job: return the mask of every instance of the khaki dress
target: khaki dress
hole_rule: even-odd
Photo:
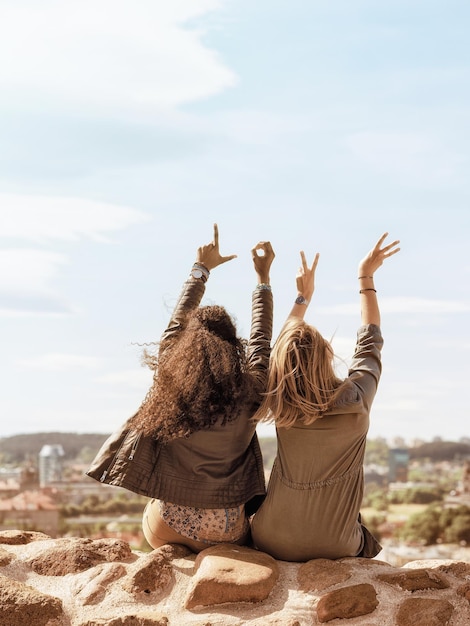
[[[317,558],[333,559],[358,555],[368,557],[375,556],[382,548],[361,523],[359,514],[363,495],[363,465],[371,404],[375,395],[381,372],[380,352],[383,344],[380,328],[374,324],[359,327],[356,347],[348,377],[352,384],[345,389],[334,410],[307,427],[300,422],[292,428],[277,428],[278,450],[269,481],[266,499],[252,520],[252,535],[255,546],[278,559],[288,561],[305,561]]]

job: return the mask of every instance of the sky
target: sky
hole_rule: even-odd
[[[309,261],[320,252],[315,293],[306,318],[334,343],[340,371],[345,374],[360,323],[357,265],[384,231],[401,242],[401,251],[377,270],[376,279],[384,335],[383,374],[371,413],[369,437],[408,441],[469,438],[470,314],[469,208],[470,82],[470,5],[464,0],[289,0],[137,0],[41,0],[0,0],[0,335],[1,347],[0,437],[35,432],[112,433],[138,408],[151,382],[151,372],[141,365],[142,344],[159,340],[200,245],[211,242],[214,222],[219,226],[221,253],[239,256],[211,273],[203,303],[222,303],[234,317],[241,336],[249,335],[252,290],[256,282],[250,250],[260,240],[270,240],[276,253],[270,277],[275,301],[274,335],[279,331],[296,295],[295,276],[303,249]],[[262,425],[260,435],[274,435],[274,427]]]

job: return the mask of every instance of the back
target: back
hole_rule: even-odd
[[[271,474],[266,500],[252,521],[252,534],[256,547],[281,560],[304,561],[315,558],[338,558],[357,555],[362,548],[363,534],[358,518],[363,495],[363,465],[369,421],[369,413],[380,375],[380,353],[382,338],[378,326],[371,325],[359,328],[356,350],[348,377],[351,384],[334,409],[307,427],[299,421],[291,429],[277,428],[278,452]]]

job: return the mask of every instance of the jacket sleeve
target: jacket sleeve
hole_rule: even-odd
[[[270,356],[273,325],[273,300],[272,291],[265,289],[254,289],[252,296],[252,319],[250,336],[248,346],[248,368],[255,380],[256,387],[260,393],[265,390]]]
[[[357,339],[355,351],[349,370],[349,379],[355,386],[361,397],[365,405],[369,408],[376,393],[382,370],[381,356],[381,352],[383,345],[383,340],[380,327],[373,324],[369,324],[360,327],[357,334]]]
[[[184,327],[189,312],[198,307],[201,301],[205,291],[205,284],[202,280],[196,279],[188,279],[184,284],[178,300],[169,323],[160,340],[160,350],[164,350]]]

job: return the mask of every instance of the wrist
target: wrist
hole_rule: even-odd
[[[269,283],[258,282],[255,288],[257,290],[262,290],[271,291],[271,287]]]
[[[309,299],[308,299],[303,295],[299,293],[296,298],[295,300],[295,304],[301,305],[308,306],[309,302]]]
[[[258,284],[265,284],[269,285],[270,284],[270,280],[269,276],[265,276],[258,274],[257,277]]]
[[[191,275],[193,278],[202,280],[204,283],[208,280],[210,273],[209,269],[203,264],[199,262],[195,262],[192,267],[191,271]]]

